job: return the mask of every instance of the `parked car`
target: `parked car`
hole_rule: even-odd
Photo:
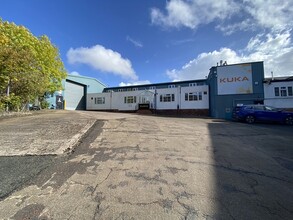
[[[29,110],[36,111],[36,110],[40,110],[41,108],[39,106],[30,104],[29,106]]]
[[[290,112],[264,105],[242,105],[244,106],[239,106],[235,107],[232,114],[232,119],[240,121],[244,121],[250,124],[255,123],[253,122],[260,121],[277,122],[284,123],[289,125],[293,125],[293,112]]]

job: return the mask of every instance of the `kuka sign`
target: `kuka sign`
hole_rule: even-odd
[[[252,84],[252,71],[251,64],[239,64],[241,65],[222,66],[218,67],[217,70],[217,79],[218,91],[218,95],[237,94],[248,94],[253,93]]]

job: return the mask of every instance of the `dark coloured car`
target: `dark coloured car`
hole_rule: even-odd
[[[36,105],[30,105],[29,108],[29,110],[33,111],[40,110],[42,109],[38,106]]]
[[[284,123],[289,125],[293,125],[293,112],[290,112],[282,110],[272,107],[264,105],[245,105],[241,106],[238,106],[234,108],[232,116],[234,120],[243,121],[244,121],[251,124],[257,121],[277,122]]]

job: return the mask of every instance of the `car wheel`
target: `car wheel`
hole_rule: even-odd
[[[255,117],[251,115],[247,115],[249,116],[246,116],[245,121],[250,124],[254,123],[255,121]]]
[[[288,125],[293,125],[293,117],[292,116],[288,116],[287,118],[286,116],[285,123]]]

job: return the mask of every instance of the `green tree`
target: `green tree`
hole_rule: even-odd
[[[62,88],[61,80],[67,77],[63,63],[60,58],[59,52],[56,46],[52,44],[47,36],[36,37],[26,28],[22,26],[18,26],[12,23],[0,20],[0,96],[7,96],[10,94],[14,94],[14,96],[19,97],[20,104],[24,104],[37,98],[44,95],[47,92],[51,93]],[[16,97],[15,100],[19,100]]]

